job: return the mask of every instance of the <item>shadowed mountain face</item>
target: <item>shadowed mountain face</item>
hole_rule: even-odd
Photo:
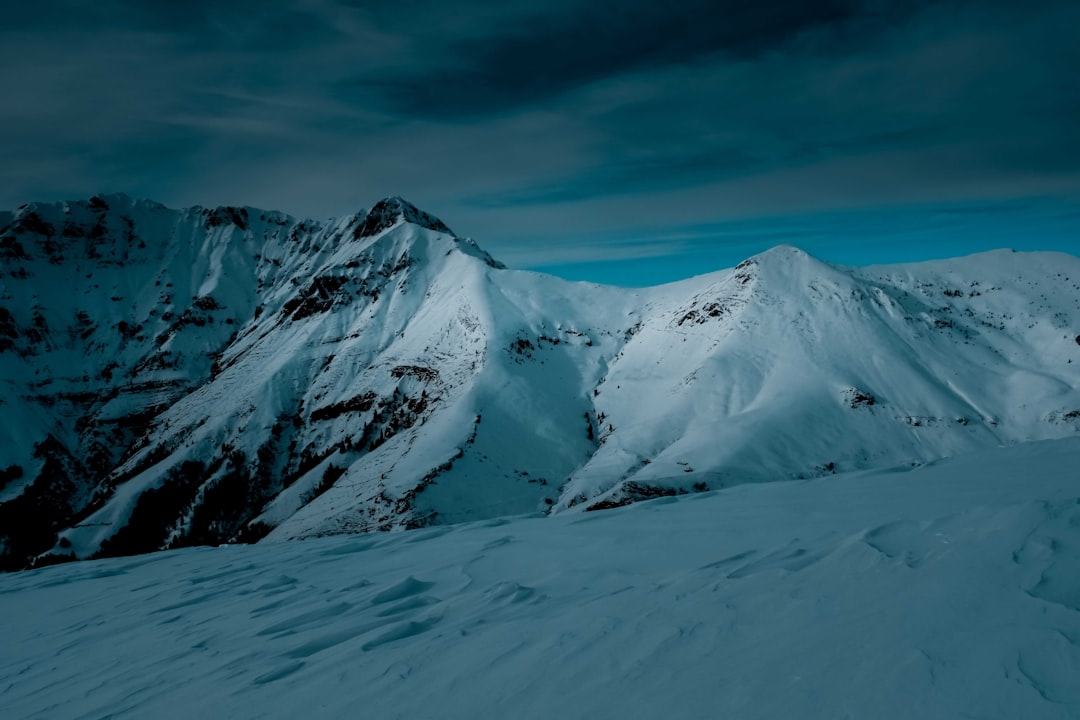
[[[830,267],[794,248],[781,246],[730,269],[642,291],[569,282],[505,268],[469,240],[398,197],[353,216],[321,223],[249,208],[173,209],[117,195],[64,204],[25,206],[0,215],[0,533],[7,570],[70,558],[140,553],[166,547],[421,527],[510,514],[602,509],[662,495],[882,467],[905,467],[979,448],[1074,434],[1080,427],[1080,260],[1069,255],[998,252],[935,263],[858,269]]]

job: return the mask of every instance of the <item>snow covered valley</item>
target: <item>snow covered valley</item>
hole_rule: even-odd
[[[0,716],[6,718],[578,718],[1080,718],[1080,437],[993,448],[924,465],[736,487],[644,502],[603,512],[528,515],[416,530],[181,550],[68,564],[0,576]]]

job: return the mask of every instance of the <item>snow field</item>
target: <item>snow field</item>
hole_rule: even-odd
[[[753,484],[593,513],[499,519],[408,532],[187,550],[58,566],[0,577],[0,714],[5,718],[224,718],[228,717],[529,718],[573,717],[668,718],[1067,718],[1080,716],[1080,439],[1070,438],[989,450],[905,471],[873,471],[802,481]]]

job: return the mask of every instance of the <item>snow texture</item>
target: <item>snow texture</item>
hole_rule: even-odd
[[[905,471],[874,471],[807,480],[742,485],[679,498],[667,497],[607,512],[490,520],[409,532],[182,550],[72,564],[0,576],[0,702],[3,718],[342,718],[538,718],[571,717],[665,718],[1076,718],[1080,709],[1080,438],[1072,438],[994,449]]]

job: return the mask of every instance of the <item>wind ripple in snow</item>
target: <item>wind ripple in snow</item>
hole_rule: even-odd
[[[1076,717],[1080,712],[1080,598],[1075,578],[1080,577],[1079,440],[1072,439],[950,460],[910,472],[833,477],[811,482],[743,486],[661,505],[645,503],[611,512],[604,522],[576,522],[574,518],[521,518],[493,527],[478,522],[422,543],[405,533],[368,538],[341,538],[190,550],[56,567],[0,577],[0,697],[4,718],[346,717],[360,709],[374,717],[616,717],[743,718]]]

